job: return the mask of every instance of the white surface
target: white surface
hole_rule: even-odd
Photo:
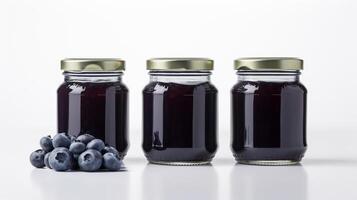
[[[357,137],[356,53],[357,39],[357,1],[351,0],[151,0],[144,0],[56,0],[0,0],[0,134],[1,138],[0,153],[0,200],[47,199],[95,199],[99,195],[105,199],[162,199],[169,196],[173,199],[183,197],[205,199],[320,199],[357,199],[357,148],[355,144]],[[128,62],[123,80],[130,90],[130,147],[126,161],[129,172],[121,173],[57,173],[47,170],[37,170],[30,167],[28,159],[29,153],[38,147],[38,141],[41,136],[54,133],[56,129],[56,89],[63,80],[59,65],[59,60],[66,57],[121,57]],[[246,56],[296,56],[305,59],[305,69],[302,75],[302,81],[308,89],[308,136],[309,150],[302,167],[275,168],[235,166],[230,151],[230,100],[229,92],[236,80],[232,59]],[[142,89],[149,79],[144,65],[147,57],[182,56],[210,57],[216,60],[212,80],[219,90],[219,149],[213,167],[181,168],[146,166],[141,149]]]
[[[355,134],[342,133],[338,135],[325,133],[327,134],[316,134],[310,139],[314,141],[309,148],[305,158],[300,166],[271,167],[236,165],[232,156],[222,157],[214,159],[212,166],[187,167],[148,165],[144,157],[124,159],[128,171],[120,172],[103,172],[95,173],[73,172],[57,172],[46,169],[36,169],[29,165],[28,152],[24,151],[17,151],[11,161],[5,158],[2,163],[12,163],[13,165],[1,165],[0,172],[0,200],[20,200],[25,199],[48,200],[74,200],[83,199],[87,200],[128,199],[151,199],[155,200],[168,199],[220,199],[267,200],[290,199],[294,200],[317,199],[334,199],[355,200],[357,196],[357,153],[355,149],[355,142],[357,138]]]

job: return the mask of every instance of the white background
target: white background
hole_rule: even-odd
[[[67,57],[119,57],[127,61],[127,69],[124,76],[124,82],[130,89],[130,148],[128,154],[129,164],[131,159],[144,157],[141,150],[142,89],[148,82],[148,75],[145,66],[145,60],[152,57],[208,57],[215,60],[215,69],[212,76],[212,82],[219,89],[219,146],[217,160],[225,158],[234,164],[229,145],[230,141],[230,88],[237,82],[232,60],[238,57],[257,56],[292,56],[304,59],[306,68],[302,71],[302,81],[308,89],[308,139],[309,149],[307,153],[306,164],[310,158],[330,158],[335,154],[339,160],[343,155],[347,160],[355,159],[353,139],[357,139],[356,133],[357,127],[356,89],[357,85],[355,60],[357,41],[357,2],[352,0],[261,0],[234,0],[178,0],[130,1],[108,0],[59,0],[55,1],[41,0],[0,0],[0,132],[1,138],[0,155],[8,164],[4,168],[9,171],[13,165],[20,165],[28,170],[32,170],[28,163],[28,154],[38,146],[38,139],[43,135],[56,133],[56,90],[63,80],[60,69],[60,60]],[[19,175],[17,181],[27,180],[28,173],[23,171],[25,178]],[[7,178],[0,177],[1,182]],[[5,197],[10,198],[8,194],[4,193]]]

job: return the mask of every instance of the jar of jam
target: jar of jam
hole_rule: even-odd
[[[214,156],[217,148],[217,135],[216,130],[217,126],[216,122],[217,118],[217,89],[210,82],[211,69],[213,71],[213,61],[209,59],[197,58],[155,58],[147,61],[147,69],[150,70],[150,83],[143,89],[143,149],[149,162],[158,164],[179,165],[191,165],[208,164]]]
[[[58,113],[58,132],[64,132],[76,136],[88,133],[102,140],[107,144],[111,146],[116,147],[120,154],[121,159],[125,156],[128,148],[127,128],[128,118],[128,105],[127,101],[128,95],[128,89],[122,82],[122,76],[125,64],[123,60],[117,59],[66,59],[61,61],[61,68],[64,72],[64,83],[57,89]]]
[[[299,81],[300,70],[303,70],[303,61],[298,58],[242,58],[235,60],[235,69],[237,70],[238,82],[231,90],[232,98],[232,150],[237,162],[245,164],[268,165],[286,165],[298,163],[302,158],[306,150],[306,97],[307,91],[303,84]]]

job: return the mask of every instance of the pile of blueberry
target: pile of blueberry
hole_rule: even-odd
[[[50,136],[42,137],[40,141],[40,145],[42,149],[39,149],[31,153],[30,157],[30,161],[33,166],[39,168],[47,167],[54,170],[59,171],[78,170],[91,172],[100,170],[101,169],[113,171],[117,171],[121,169],[122,165],[122,160],[120,159],[119,152],[113,147],[105,145],[103,141],[89,134],[84,134],[77,137],[71,136],[65,133],[58,133],[52,139]]]

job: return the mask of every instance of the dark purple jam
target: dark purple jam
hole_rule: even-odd
[[[300,161],[306,150],[306,89],[300,82],[259,82],[241,81],[234,86],[232,90],[232,150],[237,161],[262,160],[283,160]]]
[[[143,141],[143,147],[145,154],[149,161],[156,162],[193,162],[210,161],[213,157],[217,148],[216,121],[217,112],[216,107],[217,89],[208,82],[195,85],[187,85],[172,83],[152,82],[143,89],[143,110],[144,114]]]
[[[127,113],[128,108],[127,101],[128,91],[127,87],[119,82],[64,82],[58,89],[58,132],[67,132],[68,134],[76,136],[82,134],[88,133],[103,140],[107,144],[116,147],[123,158],[125,155],[128,147],[127,128]]]

